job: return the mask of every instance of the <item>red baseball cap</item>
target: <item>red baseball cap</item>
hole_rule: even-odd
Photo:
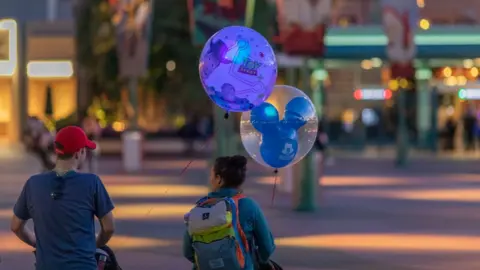
[[[55,140],[55,152],[58,154],[74,154],[84,148],[92,149],[92,150],[96,149],[96,144],[88,139],[88,138],[84,131],[80,127],[74,126],[69,126],[61,129],[57,134]]]

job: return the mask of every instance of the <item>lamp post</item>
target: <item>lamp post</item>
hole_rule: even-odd
[[[425,61],[420,61],[416,71],[415,77],[416,81],[417,101],[417,114],[418,146],[422,149],[427,149],[429,145],[429,135],[432,123],[431,120],[432,108],[432,104],[430,87],[429,83],[432,76],[432,72]]]
[[[397,111],[398,119],[397,132],[396,157],[395,162],[396,166],[402,167],[406,165],[408,156],[408,143],[409,139],[407,127],[407,105],[407,96],[406,89],[408,89],[408,80],[415,78],[414,60],[416,53],[416,45],[414,39],[414,33],[417,26],[418,14],[419,12],[416,0],[404,0],[400,1],[394,0],[381,0],[383,10],[382,15],[386,35],[388,39],[388,44],[386,51],[390,64],[391,78],[397,80],[406,82],[405,86],[400,87],[397,96]]]
[[[311,212],[316,209],[316,200],[318,180],[318,162],[317,162],[315,150],[311,150],[297,166],[300,166],[301,172],[300,178],[296,184],[297,188],[295,193],[294,208],[296,211]],[[311,71],[308,65],[308,61],[305,62],[301,69],[302,88],[307,95],[312,96],[311,79]],[[314,104],[316,108],[318,104]]]
[[[130,117],[129,129],[122,134],[123,143],[122,148],[124,169],[128,172],[135,172],[140,170],[142,166],[143,152],[143,135],[139,129],[138,122],[138,85],[139,79],[147,75],[148,71],[148,63],[152,16],[154,0],[140,2],[122,2],[117,4],[122,5],[116,7],[117,13],[114,17],[113,21],[116,28],[117,44],[117,53],[119,60],[119,64],[120,76],[128,82],[127,86],[129,95],[129,100],[132,110]]]
[[[282,49],[287,55],[303,57],[300,75],[302,83],[302,90],[311,97],[317,109],[321,108],[323,85],[323,80],[317,80],[320,85],[317,89],[312,89],[311,83],[312,73],[310,62],[311,59],[318,59],[323,60],[325,50],[324,39],[328,26],[332,3],[332,0],[321,0],[317,1],[303,0],[283,0],[277,2],[277,11],[282,23],[279,24]],[[316,207],[316,203],[318,180],[318,166],[315,151],[310,151],[305,158],[294,166],[294,190],[293,207],[295,211],[304,211],[309,212],[314,211]],[[308,16],[313,19],[306,25],[304,20],[303,16]],[[298,178],[296,173],[298,171]]]
[[[396,157],[395,162],[396,166],[400,167],[404,167],[407,163],[408,153],[408,142],[409,138],[408,133],[406,117],[407,106],[406,101],[406,89],[399,89],[397,97],[397,112],[398,122],[396,140],[397,140],[396,147]]]
[[[430,119],[431,125],[429,133],[429,148],[433,153],[437,153],[438,149],[438,120],[437,116],[438,106],[438,91],[437,87],[434,87],[431,92],[430,98],[431,102],[430,115]]]

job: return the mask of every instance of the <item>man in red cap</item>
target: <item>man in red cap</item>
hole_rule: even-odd
[[[95,143],[89,140],[82,128],[70,126],[60,130],[55,139],[55,150],[57,157],[55,169],[49,172],[32,176],[25,184],[14,208],[14,213],[10,227],[20,240],[36,249],[36,270],[50,270],[54,269],[71,270],[97,270],[95,255],[96,248],[105,246],[112,236],[114,231],[114,221],[112,213],[114,205],[102,182],[97,175],[77,172],[77,168],[86,159],[86,151],[96,149]],[[101,230],[97,238],[95,234],[94,215],[100,220]],[[31,232],[25,225],[30,218],[34,223],[35,233]]]

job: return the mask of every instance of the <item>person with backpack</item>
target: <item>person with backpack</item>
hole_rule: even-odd
[[[10,230],[22,241],[36,249],[36,270],[97,270],[96,252],[98,248],[104,248],[114,233],[113,203],[100,178],[94,174],[76,172],[78,167],[85,160],[87,149],[94,150],[96,146],[80,127],[69,126],[60,130],[55,137],[55,151],[57,155],[57,159],[54,170],[48,172],[31,176],[26,182],[14,207]],[[100,221],[101,229],[97,237],[95,234],[95,227],[94,216]],[[32,218],[34,225],[34,233],[26,226],[26,222]]]
[[[209,270],[243,270],[266,269],[282,269],[278,266],[274,267],[270,257],[275,249],[274,239],[262,211],[257,203],[252,199],[245,196],[241,189],[246,177],[247,165],[247,159],[243,156],[218,157],[211,171],[210,183],[212,190],[207,196],[199,200],[191,211],[185,215],[185,222],[187,230],[184,236],[183,253],[188,260],[194,264],[194,269]]]

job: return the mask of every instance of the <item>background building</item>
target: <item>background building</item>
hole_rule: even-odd
[[[346,119],[360,118],[364,109],[372,109],[385,112],[383,117],[390,115],[391,128],[395,126],[394,101],[375,98],[368,100],[354,94],[356,90],[363,89],[370,94],[372,90],[392,90],[395,98],[395,90],[399,88],[398,82],[392,82],[385,53],[387,43],[382,24],[381,0],[334,0],[331,15],[331,23],[326,40],[327,49],[325,66],[328,73],[326,97],[326,116],[333,122]],[[467,108],[479,109],[476,101],[458,97],[459,88],[477,88],[478,70],[480,63],[480,55],[477,51],[478,28],[476,26],[480,12],[480,2],[464,0],[455,1],[441,0],[418,0],[417,4],[420,9],[420,15],[416,41],[419,49],[415,63],[417,68],[431,72],[433,77],[427,79],[429,91],[437,90],[438,108],[432,108],[432,115],[438,118],[436,122],[431,124],[433,128],[442,131],[446,120],[452,117],[460,124],[458,130],[461,130],[461,119]],[[409,121],[413,132],[416,128],[414,122],[421,117],[419,111],[412,114]],[[418,86],[413,86],[411,103],[416,103],[415,96]],[[458,131],[459,142],[463,135]]]
[[[76,107],[77,94],[74,68],[75,48],[73,26],[73,0],[20,0],[18,1],[4,1],[0,3],[0,19],[4,19],[1,24],[4,33],[9,32],[0,37],[2,41],[2,56],[9,55],[7,66],[3,65],[0,74],[2,78],[0,84],[1,105],[0,110],[0,139],[18,140],[27,115],[37,116],[43,118],[45,114],[46,98],[46,89],[50,84],[53,94],[54,118],[59,119],[67,116],[73,113]]]

